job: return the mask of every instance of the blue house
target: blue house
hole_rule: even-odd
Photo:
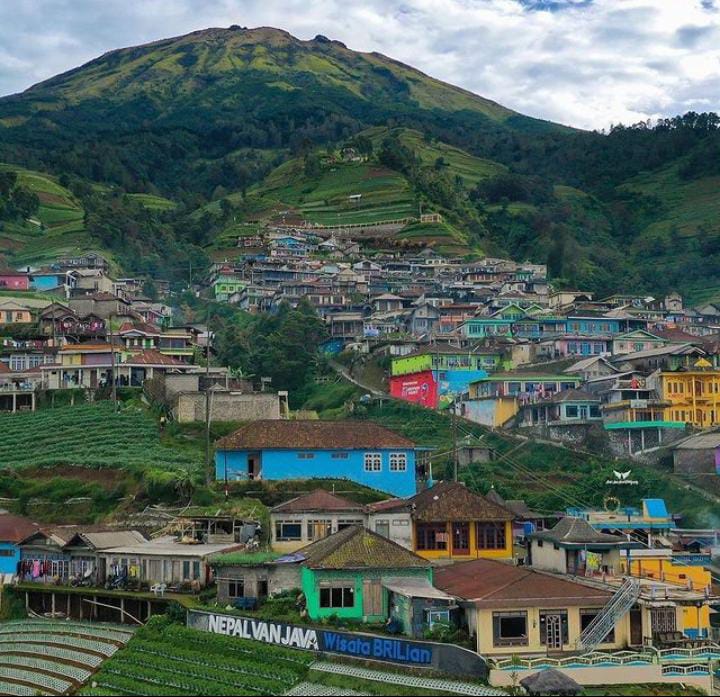
[[[19,543],[40,529],[36,524],[25,518],[6,513],[0,515],[0,574],[8,574],[15,575],[20,557]]]
[[[217,442],[215,457],[216,477],[217,481],[254,480],[279,480],[325,478],[343,478],[402,497],[414,495],[417,489],[418,468],[416,456],[418,449],[412,441],[371,421],[273,420],[259,420],[247,424]]]

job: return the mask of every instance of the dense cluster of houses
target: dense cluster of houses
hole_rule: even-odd
[[[178,421],[204,420],[206,406],[205,391],[212,389],[211,407],[213,419],[238,420],[263,417],[280,419],[287,411],[287,393],[254,395],[255,386],[233,377],[228,369],[202,367],[208,344],[207,328],[202,325],[173,325],[167,282],[153,280],[157,300],[144,295],[145,282],[138,278],[111,278],[107,260],[99,254],[89,253],[81,256],[57,259],[51,266],[16,272],[0,272],[0,289],[8,291],[0,295],[0,411],[35,410],[38,391],[78,389],[94,391],[114,386],[139,388],[152,384],[153,399],[164,404]]]
[[[25,592],[35,587],[87,586],[93,594],[116,590],[157,595],[195,591],[215,585],[218,604],[251,612],[275,594],[295,593],[299,612],[312,622],[341,621],[383,627],[385,631],[423,639],[435,626],[457,628],[473,640],[476,651],[483,656],[508,656],[635,648],[697,646],[718,636],[714,616],[720,600],[710,574],[719,552],[717,531],[681,530],[661,499],[645,499],[641,510],[628,509],[621,514],[573,509],[550,515],[535,514],[520,502],[505,501],[492,489],[485,497],[456,482],[437,482],[414,495],[363,504],[322,488],[308,491],[271,508],[269,532],[219,509],[208,514],[189,509],[153,530],[94,526],[42,526],[12,514],[0,514],[0,570],[4,582],[17,582]],[[265,551],[256,551],[260,534],[268,538]]]

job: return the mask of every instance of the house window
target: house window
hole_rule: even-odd
[[[332,533],[332,521],[329,519],[322,519],[320,520],[307,520],[307,536],[310,541],[318,540],[326,537]]]
[[[417,550],[425,550],[429,551],[436,550],[446,550],[448,538],[447,531],[447,527],[445,523],[417,523],[416,528],[416,546]]]
[[[355,604],[354,586],[351,584],[346,585],[335,585],[328,587],[320,587],[320,608],[352,608]]]
[[[582,633],[585,630],[599,613],[600,609],[580,609],[580,627]],[[604,638],[601,643],[614,643],[615,639],[614,630],[614,626]]]
[[[481,522],[476,523],[476,539],[477,549],[505,549],[506,543],[505,522],[491,522],[489,523]]]
[[[382,458],[381,453],[364,453],[364,470],[367,472],[377,472],[381,471],[382,467]]]
[[[389,460],[389,465],[390,471],[395,472],[403,472],[407,471],[407,453],[390,453]]]
[[[294,520],[292,521],[277,521],[275,527],[275,533],[276,541],[298,541],[302,539],[302,525],[301,521]]]
[[[237,598],[244,597],[244,579],[236,579],[228,582],[228,596],[231,598]]]
[[[348,459],[349,455],[347,452],[333,452],[331,455],[331,459],[340,459],[344,460]]]
[[[498,647],[507,646],[528,646],[527,618],[527,612],[523,611],[517,612],[497,612],[493,613],[493,644]]]
[[[308,452],[299,452],[297,455],[298,459],[305,460],[314,459],[315,455],[314,453]]]
[[[200,578],[200,562],[198,561],[193,561],[192,564],[192,577],[190,577],[194,580],[199,580]]]
[[[390,528],[389,521],[375,521],[375,532],[380,535],[384,537],[389,538],[390,534]]]
[[[569,418],[578,418],[578,405],[566,405],[565,409],[566,417]]]

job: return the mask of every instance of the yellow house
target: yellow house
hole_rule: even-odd
[[[412,515],[413,549],[421,557],[431,560],[466,560],[478,558],[513,559],[513,542],[512,523],[514,516],[511,511],[481,495],[469,491],[463,484],[455,482],[439,482],[432,487],[421,492],[408,500]]]
[[[709,595],[712,595],[712,580],[711,573],[701,566],[692,566],[674,561],[670,550],[658,549],[644,549],[642,550],[631,550],[629,562],[623,561],[623,572],[634,577],[662,582],[684,589]],[[681,617],[678,617],[678,630],[691,637],[706,636],[710,627],[710,608],[708,604],[699,603],[695,605],[682,605],[681,610]]]
[[[699,428],[706,428],[720,424],[720,370],[713,369],[709,361],[701,357],[694,365],[694,369],[686,372],[662,372],[659,376],[659,385],[662,398],[670,402],[670,406],[666,407],[664,417],[666,421],[689,423]]]
[[[435,571],[434,585],[447,593],[456,597],[464,608],[470,634],[476,636],[478,654],[496,656],[571,651],[576,651],[576,643],[581,634],[613,596],[613,591],[589,586],[562,576],[542,573],[527,567],[519,567],[493,560],[475,560],[464,563],[449,565]],[[630,612],[620,617],[598,648],[604,650],[620,649],[630,645]]]

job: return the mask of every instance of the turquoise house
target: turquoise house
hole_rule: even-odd
[[[258,420],[248,424],[216,442],[215,463],[216,480],[221,481],[252,480],[283,480],[325,478],[348,479],[372,488],[403,497],[415,495],[417,488],[417,482],[424,474],[418,466],[417,453],[420,449],[410,440],[371,421],[273,420]]]
[[[295,553],[301,560],[301,587],[306,599],[308,616],[316,621],[332,616],[342,619],[371,623],[384,622],[392,613],[390,595],[408,587],[407,593],[433,598],[438,593],[432,588],[433,572],[431,562],[390,540],[361,526],[351,526],[311,544]]]

